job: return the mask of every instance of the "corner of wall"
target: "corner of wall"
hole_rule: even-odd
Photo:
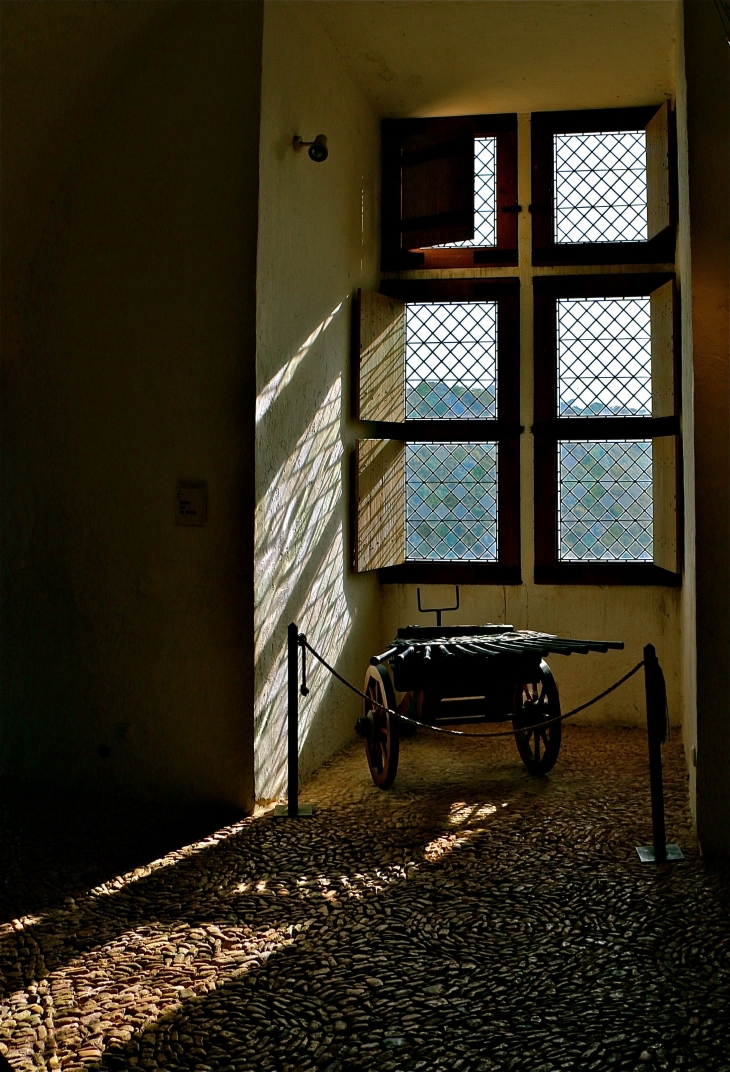
[[[684,549],[684,577],[681,591],[683,712],[682,733],[689,780],[689,801],[693,820],[696,824],[697,673],[696,630],[696,543],[695,525],[694,382],[692,316],[692,270],[690,224],[689,173],[687,127],[687,90],[684,47],[684,3],[677,2],[677,19],[675,45],[677,157],[678,167],[678,238],[676,263],[681,315],[681,362],[684,523],[683,527]]]
[[[358,431],[350,412],[350,311],[354,289],[378,286],[379,118],[350,78],[323,27],[317,4],[277,2],[265,4],[260,157],[260,195],[257,287],[256,544],[255,550],[256,710],[255,751],[257,797],[268,800],[284,792],[286,761],[286,629],[294,620],[316,648],[350,680],[360,681],[366,653],[373,650],[379,633],[379,587],[376,576],[351,573],[348,496],[349,458]],[[300,705],[300,767],[303,778],[352,738],[358,702],[317,664],[310,669],[309,696]],[[294,134],[310,142],[319,132],[328,136],[330,153],[324,164],[292,150]]]

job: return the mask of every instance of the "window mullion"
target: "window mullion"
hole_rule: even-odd
[[[462,419],[458,420],[407,420],[399,423],[383,422],[367,422],[370,433],[374,438],[387,438],[406,442],[437,441],[451,442],[498,441],[518,436],[525,429],[516,421],[488,421]]]
[[[537,422],[532,426],[533,434],[545,435],[559,439],[572,439],[581,440],[617,438],[622,439],[646,439],[679,434],[679,416],[670,416],[666,417],[617,417],[555,418],[549,421]]]

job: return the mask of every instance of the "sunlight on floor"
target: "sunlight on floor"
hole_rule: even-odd
[[[459,827],[458,832],[450,832],[436,838],[427,844],[424,849],[424,857],[430,861],[435,861],[470,841],[473,837],[484,832],[486,828],[483,821],[498,813],[498,806],[493,804],[473,805],[459,802],[452,805],[446,821],[450,827]],[[500,806],[505,809],[508,804],[504,803]]]
[[[313,926],[321,914],[381,893],[393,884],[405,881],[418,869],[415,860],[336,876],[304,873],[297,878],[254,878],[232,884],[231,874],[214,861],[196,858],[251,830],[252,824],[269,823],[267,812],[261,811],[257,818],[244,820],[91,889],[86,895],[40,917],[26,916],[0,927],[0,969],[3,961],[2,940],[25,928],[40,927],[36,935],[28,934],[25,943],[38,952],[26,967],[27,986],[6,994],[7,1003],[17,1012],[21,1030],[25,1022],[40,1032],[45,1060],[39,1067],[61,1068],[57,1053],[64,1054],[62,1068],[70,1067],[67,1057],[73,1052],[85,1063],[100,1060],[106,1047],[125,1044],[136,1035],[144,1038],[159,1024],[188,1005],[264,964],[271,955],[291,946]],[[186,898],[187,874],[164,876],[165,869],[190,865],[209,907],[200,904],[194,926],[187,922],[184,904],[168,926],[153,916],[164,913],[166,895],[149,919],[147,905],[157,901],[154,889],[137,890],[142,879],[163,882],[168,895]],[[278,918],[260,927],[225,919],[227,903],[236,908],[242,894],[255,917],[257,901],[264,912],[274,909]],[[111,915],[116,925],[142,910],[143,919],[134,927],[115,927],[114,940],[94,944],[95,933],[101,934],[98,901],[105,924]],[[41,947],[50,961],[65,944],[77,944],[79,939],[91,941],[91,948],[49,971]],[[22,1069],[35,1067],[29,1053],[25,1059],[21,1047],[13,1053]],[[206,873],[215,877],[206,894]],[[287,919],[289,904],[294,909],[296,920]],[[309,905],[309,916],[302,917],[302,905]]]
[[[44,861],[43,882],[56,894],[40,912],[31,887],[0,934],[0,1049],[21,1072],[60,1068],[95,1072],[206,1069],[216,1072],[295,1072],[459,1068],[482,1072],[546,1067],[638,1072],[642,1052],[651,1052],[656,1067],[722,1072],[724,1062],[729,963],[724,887],[693,849],[681,740],[666,742],[667,835],[681,843],[687,859],[670,868],[644,869],[634,853],[651,828],[644,734],[568,727],[560,764],[548,779],[529,779],[509,740],[408,739],[402,777],[388,794],[372,787],[360,744],[347,749],[303,787],[316,812],[304,823],[271,821],[268,809],[219,829],[123,873],[97,869],[97,886],[80,894],[90,858],[113,860],[114,847],[101,827],[86,857],[69,866],[67,847],[79,833],[66,818]]]

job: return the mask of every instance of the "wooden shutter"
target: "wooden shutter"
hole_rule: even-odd
[[[652,293],[650,298],[651,322],[652,417],[672,417],[677,413],[676,400],[675,314],[675,282],[670,280]]]
[[[474,239],[474,123],[472,117],[423,121],[422,129],[406,134],[401,143],[401,250],[413,250],[440,244]]]
[[[355,414],[360,420],[398,422],[405,420],[405,304],[400,300],[376,293],[363,290],[357,293],[353,313],[355,320],[353,336],[355,352],[355,378],[357,384]]]
[[[675,574],[680,573],[680,547],[679,534],[680,530],[678,484],[678,453],[679,441],[675,435],[652,439],[653,515],[653,557],[655,565]]]
[[[665,102],[659,109],[646,126],[647,156],[647,205],[648,241],[654,238],[673,224],[671,189],[670,154],[670,128],[671,116],[669,103]]]
[[[679,446],[679,437],[665,436],[652,439],[652,449],[654,537],[654,561],[656,565],[678,575],[681,569],[680,556]],[[676,313],[676,284],[671,280],[651,293],[652,417],[674,416],[678,413],[677,396]]]
[[[403,563],[405,556],[405,442],[392,440],[357,440],[355,455],[356,489],[355,572],[362,572]]]

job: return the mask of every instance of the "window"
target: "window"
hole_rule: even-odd
[[[382,128],[382,269],[472,267],[476,265],[517,264],[517,115],[495,115],[434,119],[384,120]]]
[[[659,107],[581,112],[538,113],[532,116],[532,175],[533,263],[537,265],[569,264],[668,263],[674,262],[674,183],[672,114],[667,103]]]
[[[359,441],[356,451],[355,568],[359,571],[379,569],[383,580],[519,582],[518,372],[519,368],[518,282],[503,278],[497,281],[431,281],[387,284],[388,295],[361,292],[356,303],[354,345],[357,417],[371,423],[373,438]]]
[[[498,553],[497,442],[439,442],[407,443],[405,458],[406,473],[405,486],[405,560],[416,562],[497,562]]]
[[[518,259],[517,115],[384,121],[383,125],[382,295],[362,295],[356,317],[355,413],[372,426],[356,452],[355,568],[379,570],[382,581],[517,583],[520,577],[518,282],[505,276]],[[598,111],[537,113],[530,116],[532,269],[534,300],[534,363],[535,583],[678,584],[681,576],[679,391],[677,366],[674,261],[676,193],[673,113],[668,104]],[[483,265],[491,278],[475,279]]]
[[[646,136],[644,131],[617,131],[613,132],[553,134],[554,180],[553,213],[553,241],[559,245],[572,245],[580,243],[647,242]]]
[[[675,338],[675,287],[670,275],[540,277],[535,279],[535,439],[536,581],[568,583],[674,583],[679,574],[678,491],[679,453]]]

